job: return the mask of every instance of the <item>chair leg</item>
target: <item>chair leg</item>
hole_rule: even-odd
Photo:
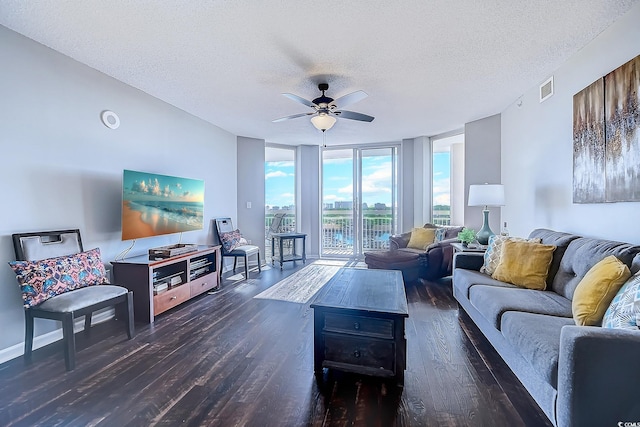
[[[27,308],[25,311],[25,341],[24,358],[27,362],[31,361],[33,343],[34,327],[34,318],[31,313]]]
[[[129,339],[133,338],[135,334],[134,317],[133,294],[133,292],[129,291],[126,297],[126,301],[125,320],[127,328],[127,334]]]
[[[84,332],[86,336],[90,335],[91,326],[92,322],[92,313],[87,313],[85,316],[84,328]]]
[[[245,277],[245,279],[248,279],[248,255],[245,254],[244,259]]]
[[[64,352],[65,358],[65,363],[67,371],[72,371],[75,367],[75,338],[73,324],[74,316],[73,318],[73,313],[65,313],[62,321],[63,337]]]
[[[233,273],[234,272],[235,274],[236,268],[237,258],[239,257],[234,257]]]
[[[260,273],[261,271],[261,267],[260,252],[258,252],[257,255],[258,265],[258,269]]]

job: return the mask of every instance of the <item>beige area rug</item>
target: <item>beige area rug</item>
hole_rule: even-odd
[[[303,304],[309,301],[346,263],[342,261],[332,261],[320,260],[308,265],[272,286],[254,297],[258,299],[272,299]]]

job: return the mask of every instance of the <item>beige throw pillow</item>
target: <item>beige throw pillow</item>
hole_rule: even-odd
[[[407,248],[420,249],[424,250],[426,247],[434,242],[436,230],[435,228],[413,228],[409,242]]]

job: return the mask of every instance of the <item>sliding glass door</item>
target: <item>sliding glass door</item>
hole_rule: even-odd
[[[322,249],[323,256],[360,256],[366,251],[388,249],[388,237],[396,232],[398,211],[397,206],[397,147],[377,147],[373,148],[362,147],[356,148],[324,149],[322,172],[323,176]]]

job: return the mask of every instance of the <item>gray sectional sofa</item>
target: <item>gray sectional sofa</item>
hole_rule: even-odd
[[[615,255],[635,273],[640,269],[640,246],[625,243],[590,238],[544,229],[537,229],[530,234],[529,238],[540,238],[542,243],[556,246],[547,281],[547,291],[525,289],[495,280],[479,271],[483,263],[481,254],[457,253],[454,260],[453,293],[460,306],[476,324],[527,389],[552,422],[558,427],[577,426],[617,426],[640,421],[640,331],[574,325],[571,300],[577,285],[592,266],[608,255]]]

